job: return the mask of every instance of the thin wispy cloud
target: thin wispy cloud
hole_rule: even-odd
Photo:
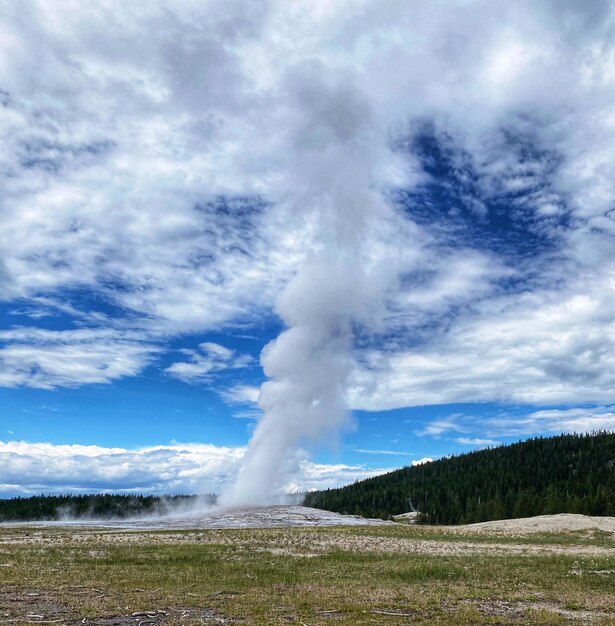
[[[229,388],[224,389],[220,391],[220,394],[225,401],[231,404],[248,405],[257,405],[260,389],[258,386],[241,384],[237,384]]]
[[[606,431],[615,431],[615,407],[595,407],[589,408],[552,409],[536,411],[513,419],[497,418],[486,420],[485,426],[492,432],[500,432],[507,435],[534,435],[544,433],[575,433]]]
[[[502,444],[501,438],[524,438],[543,434],[554,435],[565,433],[583,433],[601,431],[615,431],[615,412],[612,406],[602,406],[582,408],[549,409],[527,412],[522,411],[518,405],[515,411],[507,411],[505,405],[491,415],[457,415],[452,419],[437,419],[427,423],[424,429],[417,434],[423,437],[439,439],[449,439],[463,445],[487,446]],[[465,432],[469,435],[459,436],[459,432]]]
[[[401,451],[382,449],[362,449],[358,448],[353,450],[355,452],[365,454],[381,455],[402,456],[410,456],[414,453],[411,452]]]
[[[191,383],[208,382],[216,372],[231,369],[241,369],[250,366],[253,362],[253,358],[248,355],[240,354],[219,344],[211,342],[205,342],[199,345],[198,350],[182,349],[182,354],[186,356],[188,360],[173,363],[163,370],[168,374],[185,382]]]
[[[477,446],[495,446],[500,445],[501,442],[497,441],[498,440],[476,437],[459,437],[454,440],[462,445]]]
[[[53,331],[27,327],[0,332],[0,386],[11,387],[24,386],[51,390],[56,387],[74,387],[86,384],[109,383],[116,379],[139,374],[154,358],[161,348],[145,340],[140,334],[104,329],[85,329]]]

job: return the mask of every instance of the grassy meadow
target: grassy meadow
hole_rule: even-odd
[[[0,528],[0,624],[40,623],[117,625],[198,624],[312,625],[401,624],[580,624],[615,625],[615,542],[603,533],[567,533],[526,538],[461,534],[442,529],[398,525],[379,527],[133,532],[70,528]]]

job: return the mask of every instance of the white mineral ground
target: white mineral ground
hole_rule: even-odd
[[[64,526],[71,525],[107,528],[146,530],[218,529],[231,528],[272,528],[328,526],[384,525],[392,523],[377,519],[369,519],[358,516],[346,515],[307,507],[276,505],[275,506],[217,507],[202,511],[151,517],[142,517],[126,519],[92,520],[77,519],[48,522],[28,522],[4,524],[14,526]]]
[[[151,517],[142,517],[126,519],[92,520],[77,519],[73,520],[2,523],[0,526],[40,527],[83,526],[98,528],[138,530],[177,530],[251,528],[331,527],[340,526],[391,525],[395,523],[377,519],[371,519],[300,506],[276,505],[272,506],[214,507],[210,509]],[[615,517],[595,517],[576,514],[557,514],[518,519],[511,519],[457,526],[439,527],[448,532],[466,534],[473,533],[489,535],[523,536],[535,533],[552,533],[596,530],[611,533],[615,538]]]

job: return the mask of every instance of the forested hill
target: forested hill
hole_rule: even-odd
[[[102,494],[90,495],[46,495],[5,499],[0,499],[0,521],[28,521],[78,519],[99,519],[124,518],[137,516],[162,514],[188,507],[196,502],[197,496],[157,496]],[[207,503],[215,503],[215,495],[207,494],[198,498]]]
[[[304,505],[347,514],[386,518],[409,510],[409,498],[421,515],[421,521],[436,524],[457,524],[558,513],[576,513],[615,516],[615,433],[598,433],[590,435],[564,435],[548,438],[538,438],[510,445],[482,450],[398,470],[341,488],[308,493]]]

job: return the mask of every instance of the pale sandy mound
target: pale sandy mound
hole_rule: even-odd
[[[554,515],[544,515],[527,518],[502,520],[465,525],[456,527],[459,531],[492,534],[521,535],[535,533],[552,533],[550,532],[597,530],[615,533],[615,517],[604,517],[588,516],[577,514],[558,514]]]

